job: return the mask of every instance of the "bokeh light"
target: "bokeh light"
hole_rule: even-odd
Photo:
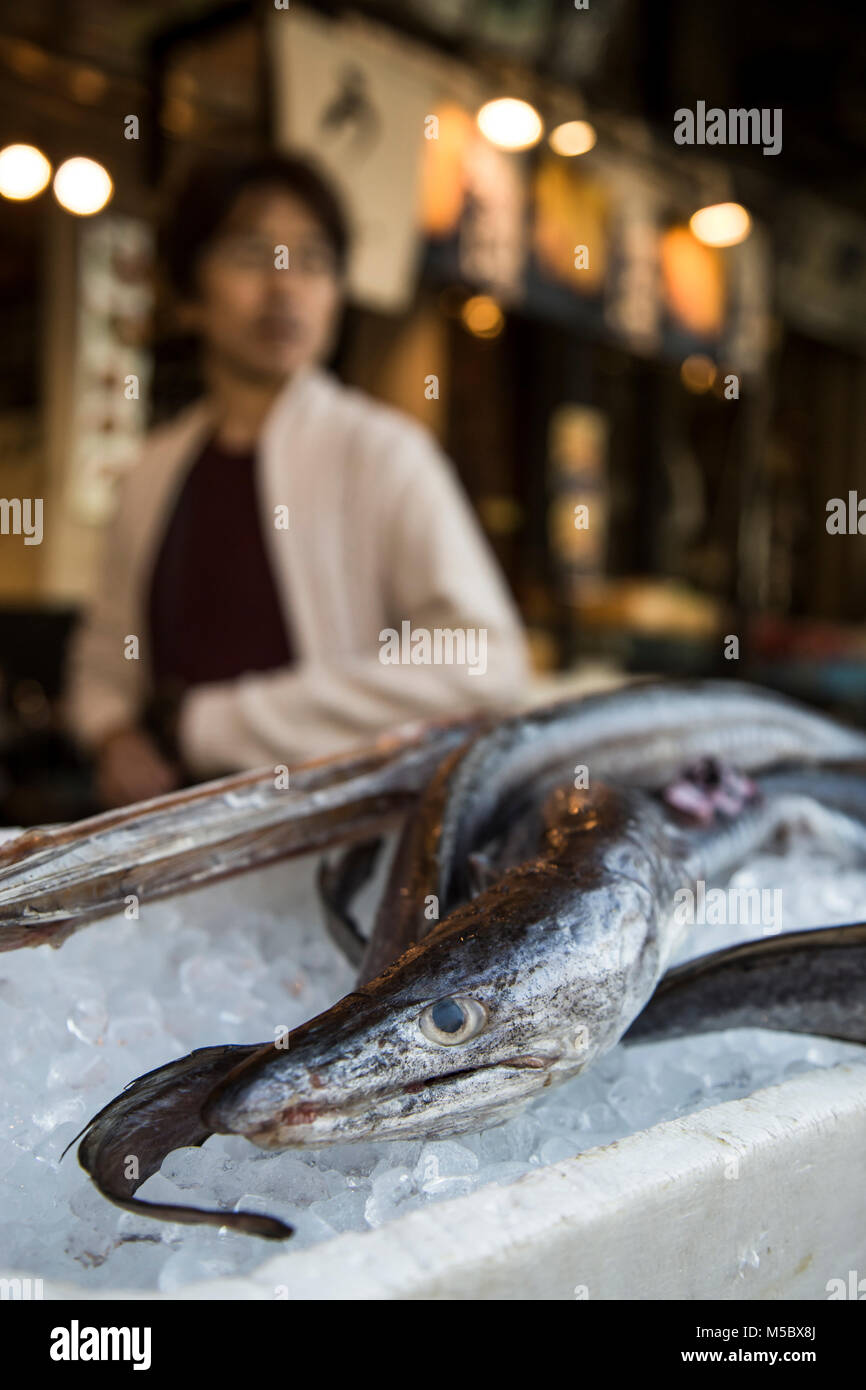
[[[48,160],[36,147],[26,144],[12,144],[0,151],[0,194],[10,200],[23,201],[37,196],[48,184],[51,174],[51,166]]]
[[[595,146],[597,139],[595,128],[587,121],[575,120],[560,124],[549,135],[549,144],[556,153],[566,157],[578,156],[588,152]]]
[[[484,338],[494,338],[500,334],[504,326],[504,317],[501,307],[494,299],[486,295],[478,295],[470,298],[463,305],[461,316],[464,325],[474,336]]]
[[[113,193],[113,183],[106,169],[100,164],[86,157],[75,157],[65,161],[56,172],[53,186],[58,202],[69,212],[82,216],[93,215],[106,206]]]
[[[515,151],[529,148],[538,142],[543,132],[543,125],[540,115],[530,103],[516,98],[501,98],[486,103],[478,112],[477,123],[480,130],[489,141],[500,148]]]
[[[711,388],[716,377],[716,366],[712,359],[703,354],[693,354],[686,358],[681,365],[680,372],[682,384],[691,392],[697,394],[703,394]]]
[[[707,206],[692,214],[689,225],[694,236],[705,245],[716,247],[726,247],[736,245],[746,239],[751,229],[751,217],[745,208],[737,203],[729,202]]]

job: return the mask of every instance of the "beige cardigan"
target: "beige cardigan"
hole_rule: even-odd
[[[256,464],[263,533],[298,665],[194,688],[183,703],[178,738],[186,762],[195,775],[206,776],[272,763],[293,763],[351,747],[396,724],[476,708],[503,709],[522,702],[527,674],[525,646],[516,610],[452,469],[425,428],[314,367],[296,375],[275,401],[260,438]],[[122,481],[117,515],[107,528],[98,595],[71,644],[65,708],[71,730],[86,749],[116,728],[136,723],[148,685],[147,591],[157,550],[184,479],[211,427],[210,406],[200,401],[149,437],[139,462]],[[487,670],[482,676],[456,664],[382,664],[380,632],[409,620],[413,629],[470,628],[487,630]],[[124,643],[132,634],[139,638],[139,659],[126,659]],[[273,521],[278,507],[288,507],[289,529],[279,529]]]

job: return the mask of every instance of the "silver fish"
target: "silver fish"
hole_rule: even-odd
[[[129,895],[152,901],[275,861],[350,842],[399,825],[445,754],[481,727],[481,720],[468,718],[427,725],[420,731],[385,737],[372,747],[347,755],[308,763],[279,778],[274,768],[241,774],[95,816],[72,825],[29,830],[0,847],[0,951],[44,944],[60,945],[72,932],[101,916],[122,910]]]
[[[286,1049],[270,1042],[258,1048],[204,1049],[140,1079],[96,1117],[80,1149],[80,1159],[106,1196],[137,1209],[133,1191],[173,1146],[202,1142],[210,1132],[240,1133],[262,1148],[309,1147],[364,1139],[435,1137],[475,1130],[508,1117],[543,1089],[575,1076],[614,1046],[648,1002],[684,935],[675,908],[677,890],[697,878],[731,869],[781,827],[801,818],[859,859],[866,859],[863,776],[809,772],[766,779],[763,798],[729,821],[696,832],[660,802],[639,789],[598,786],[588,792],[540,783],[525,813],[529,823],[508,831],[493,848],[501,875],[493,885],[459,907],[376,978],[291,1034]],[[282,1224],[267,1216],[190,1210],[187,1217],[277,1237],[287,1234]],[[137,1182],[125,1179],[122,1158],[142,1143],[149,1157]],[[851,1013],[850,994],[864,982],[836,974],[837,1009]],[[536,835],[536,854],[526,860],[526,841]],[[822,803],[809,796],[811,784],[819,785]]]
[[[243,1134],[261,1147],[313,1146],[362,1138],[427,1137],[475,1130],[512,1112],[538,1091],[581,1072],[612,1047],[647,1002],[688,930],[677,910],[677,893],[683,886],[730,871],[792,821],[806,821],[817,834],[866,861],[866,784],[861,776],[824,773],[778,775],[763,782],[761,799],[733,819],[698,831],[686,830],[661,803],[635,788],[555,789],[529,815],[537,822],[538,846],[534,857],[525,857],[526,826],[506,837],[497,882],[455,911],[370,984],[291,1035],[288,1051],[273,1047],[241,1066],[207,1103],[202,1118],[216,1131]],[[808,794],[810,785],[821,791],[821,802]]]
[[[532,779],[557,767],[564,782],[579,763],[588,767],[592,779],[618,781],[647,788],[661,787],[697,758],[712,756],[749,774],[782,763],[830,763],[866,758],[866,735],[759,687],[727,681],[668,682],[647,680],[613,692],[563,702],[504,720],[446,755],[404,826],[371,938],[364,951],[358,980],[370,981],[432,926],[422,913],[426,897],[436,896],[441,918],[471,894],[477,851],[514,813]]]
[[[688,962],[670,971],[622,1040],[627,1043],[643,1043],[734,1028],[751,1027],[819,1035],[850,1042],[866,1044],[866,922],[790,933],[729,947]]]
[[[100,815],[70,826],[30,830],[0,847],[0,951],[61,941],[88,921],[123,909],[129,895],[151,901],[289,857],[361,840],[399,826],[423,794],[424,811],[407,825],[361,978],[372,979],[425,929],[413,906],[430,893],[440,897],[440,917],[468,893],[467,868],[471,851],[526,783],[541,769],[591,761],[593,777],[621,778],[642,786],[658,785],[693,757],[713,754],[749,772],[785,760],[843,761],[866,756],[866,736],[764,690],[732,682],[641,682],[605,695],[567,701],[490,725],[490,719],[472,715],[386,735],[370,748],[291,769],[287,788],[271,768],[238,775]]]

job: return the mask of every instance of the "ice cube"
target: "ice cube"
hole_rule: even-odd
[[[539,1156],[543,1164],[554,1164],[566,1159],[574,1157],[577,1150],[575,1142],[559,1135],[553,1135],[544,1140],[539,1149]]]
[[[446,1190],[441,1186],[444,1180],[476,1172],[479,1166],[479,1157],[471,1150],[458,1142],[445,1140],[426,1144],[423,1149],[414,1169],[414,1181],[418,1187],[428,1191]]]
[[[402,1167],[396,1167],[387,1170],[374,1178],[365,1206],[365,1214],[368,1224],[375,1227],[392,1218],[412,1199],[418,1195],[411,1172]]]
[[[315,1215],[338,1232],[363,1229],[364,1225],[367,1192],[344,1188],[343,1191],[316,1205],[312,1208]]]

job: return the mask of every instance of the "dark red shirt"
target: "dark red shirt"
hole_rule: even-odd
[[[254,453],[228,453],[211,439],[187,475],[160,546],[152,574],[149,597],[150,644],[154,687],[198,684],[235,678],[246,672],[268,671],[292,662],[291,645],[264,542],[256,486]]]

